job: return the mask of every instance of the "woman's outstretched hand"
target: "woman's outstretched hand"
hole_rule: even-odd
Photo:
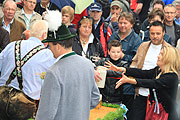
[[[115,89],[116,89],[121,85],[125,83],[136,84],[137,84],[137,82],[134,78],[130,78],[125,75],[124,76],[124,71],[122,74],[122,78],[117,82],[116,83]]]
[[[126,72],[126,68],[122,67],[118,67],[109,61],[107,63],[106,61],[104,67],[108,68],[108,70],[118,71],[123,73]]]
[[[124,74],[123,72],[122,74],[122,78],[117,82],[116,83],[115,89],[116,89],[121,85],[127,82],[129,78],[125,75]]]
[[[112,63],[108,60],[108,62],[105,62],[105,63],[104,67],[108,68],[108,70],[119,71],[119,67],[118,67]]]

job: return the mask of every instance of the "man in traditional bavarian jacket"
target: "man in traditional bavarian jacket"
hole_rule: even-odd
[[[50,49],[53,53],[55,58],[57,58],[55,64],[47,71],[43,86],[41,93],[40,103],[39,106],[36,118],[36,120],[89,120],[89,115],[90,109],[95,108],[99,101],[99,91],[95,82],[94,73],[94,68],[92,62],[88,59],[78,55],[73,51],[72,52],[72,47],[74,39],[73,38],[75,35],[72,34],[67,27],[63,23],[58,29],[53,32],[48,32],[48,38],[41,42],[48,42]]]

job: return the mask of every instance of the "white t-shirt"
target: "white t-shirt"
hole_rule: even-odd
[[[156,62],[157,64],[157,57],[159,54],[162,47],[162,44],[158,45],[153,45],[152,42],[147,52],[143,66],[142,70],[143,69],[144,70],[148,70],[153,68],[157,66]],[[140,87],[139,90],[139,94],[143,96],[148,96],[149,94],[149,89],[148,88],[144,88]]]

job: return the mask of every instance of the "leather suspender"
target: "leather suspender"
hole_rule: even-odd
[[[44,49],[45,49],[45,47],[41,45],[39,45],[30,50],[21,60],[21,42],[22,40],[18,41],[16,41],[15,46],[15,67],[13,71],[11,73],[7,81],[6,80],[6,85],[9,85],[13,79],[17,76],[17,78],[19,85],[20,90],[22,90],[23,87],[22,82],[23,82],[22,69],[21,69],[24,64],[33,56],[40,51]]]

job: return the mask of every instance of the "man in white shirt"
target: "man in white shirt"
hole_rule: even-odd
[[[0,105],[1,103],[0,112],[0,119],[3,120],[7,119],[22,120],[29,119],[27,118],[33,117],[37,108],[32,106],[36,106],[36,102],[40,97],[40,93],[43,81],[41,78],[41,73],[46,72],[49,67],[53,64],[55,60],[52,53],[49,49],[46,49],[41,41],[45,39],[46,39],[47,35],[48,28],[48,24],[45,20],[40,20],[36,22],[33,24],[30,34],[30,38],[27,40],[22,40],[20,46],[20,53],[22,76],[22,86],[23,86],[22,90],[28,100],[32,101],[32,104],[27,105],[27,104],[28,103],[23,101],[25,100],[19,101],[19,97],[16,97],[17,92],[13,95],[10,93],[3,92],[1,88],[0,91]],[[1,74],[0,79],[0,86],[4,86],[7,82],[8,79],[10,79],[10,75],[15,68],[16,68],[15,61],[15,53],[17,56],[17,52],[15,52],[15,43],[17,42],[11,42],[11,43],[7,45],[5,49],[0,53],[0,70]],[[11,93],[20,89],[20,83],[18,78],[17,80],[17,76],[16,74],[14,79],[12,79],[12,80],[8,86],[13,88]],[[43,49],[38,52],[34,55],[26,62],[23,59],[26,54],[30,51],[34,50],[33,48],[38,47],[36,46],[41,46]],[[9,99],[13,101],[13,98],[9,98],[9,94],[10,95],[14,96],[15,100],[14,104],[10,102],[12,104],[7,108],[9,109],[6,108],[8,100]],[[22,66],[23,62],[25,62],[26,63]],[[19,103],[24,102],[24,104]],[[6,115],[9,114],[8,116]]]
[[[133,61],[130,67],[134,67],[139,68],[144,70],[148,70],[154,68],[156,65],[157,67],[156,63],[158,54],[159,54],[162,47],[162,46],[167,45],[171,45],[169,44],[163,40],[163,37],[165,33],[165,29],[162,23],[158,21],[154,21],[156,22],[151,23],[149,31],[150,31],[150,37],[151,41],[145,42],[142,43],[138,49],[135,56],[134,55]],[[145,88],[139,88],[138,92],[139,94],[138,96],[137,94],[135,101],[134,100],[134,105],[133,112],[134,110],[133,116],[134,120],[145,120],[146,111],[147,99],[147,98],[149,94],[149,89]]]

